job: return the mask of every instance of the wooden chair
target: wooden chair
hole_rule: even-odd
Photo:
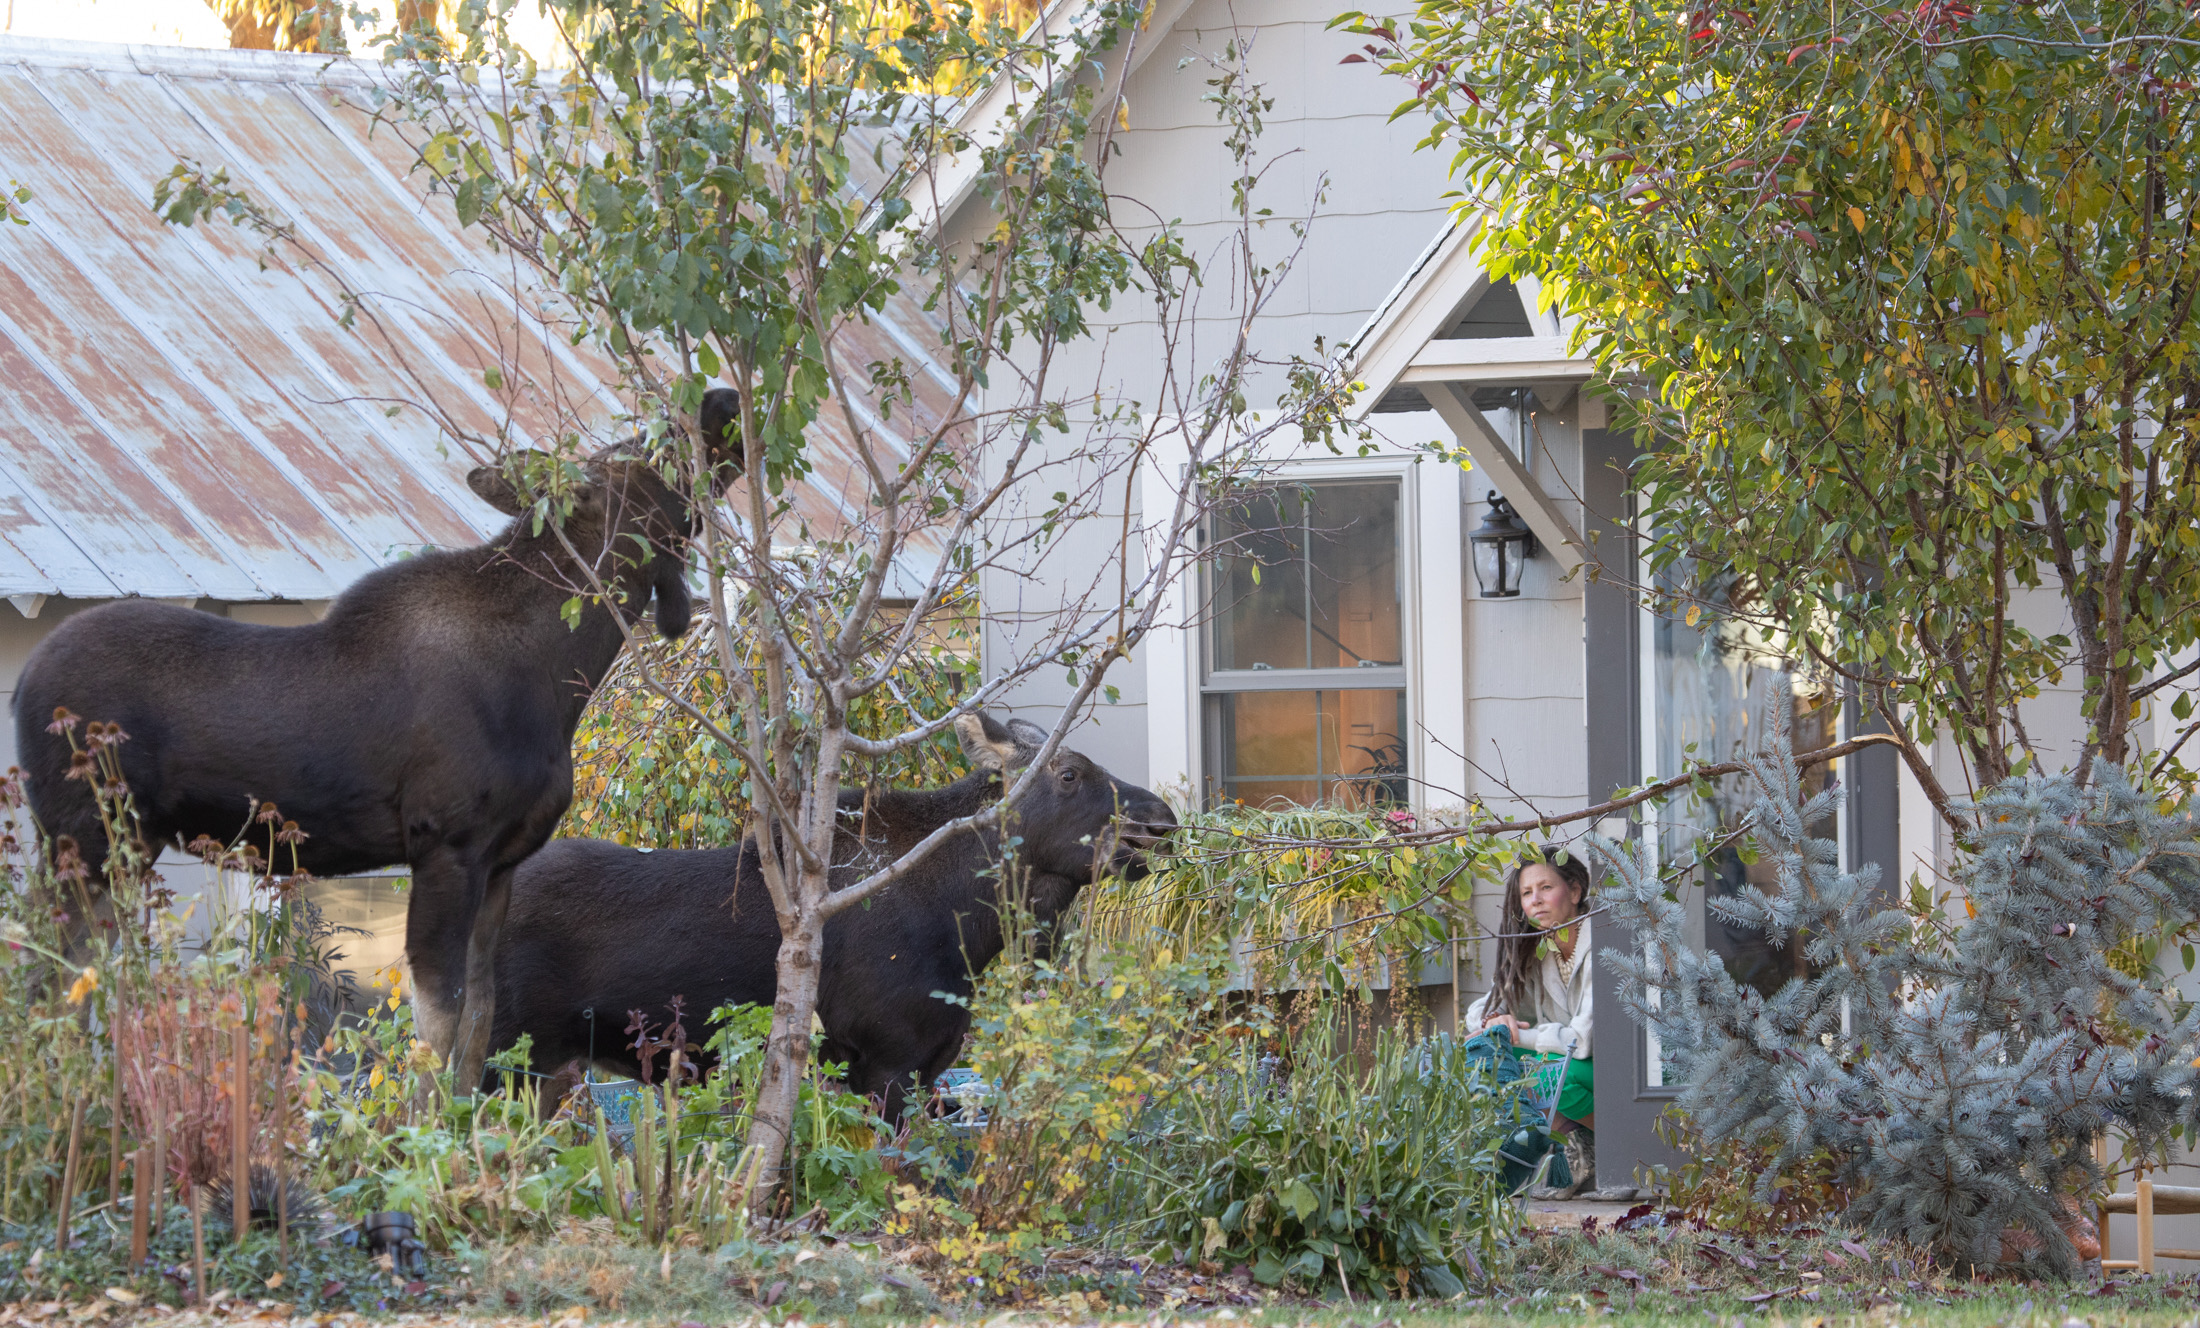
[[[2103,1271],[2132,1270],[2151,1275],[2159,1258],[2200,1260],[2200,1250],[2164,1249],[2155,1246],[2154,1219],[2157,1215],[2200,1214],[2200,1187],[2158,1185],[2141,1174],[2132,1192],[2107,1194],[2098,1201],[2098,1227]],[[2110,1214],[2133,1214],[2137,1217],[2136,1259],[2116,1259],[2111,1256]],[[2107,1166],[2106,1137],[2096,1141],[2095,1156],[2105,1170]]]

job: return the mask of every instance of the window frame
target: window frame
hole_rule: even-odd
[[[1222,782],[1218,736],[1209,717],[1209,698],[1218,695],[1284,691],[1402,691],[1408,732],[1398,736],[1407,749],[1407,807],[1420,812],[1426,802],[1420,647],[1422,631],[1420,488],[1411,458],[1352,458],[1341,464],[1311,460],[1275,465],[1260,479],[1261,484],[1319,486],[1384,483],[1396,486],[1400,665],[1338,668],[1214,669],[1218,560],[1204,559],[1198,575],[1198,598],[1204,608],[1194,629],[1191,760],[1194,796],[1203,807],[1218,796]],[[1211,525],[1201,531],[1203,548],[1211,536]]]

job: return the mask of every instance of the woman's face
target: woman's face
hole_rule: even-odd
[[[1578,902],[1575,889],[1557,869],[1547,864],[1537,863],[1522,869],[1518,883],[1523,912],[1528,919],[1544,930],[1564,924],[1576,916]]]

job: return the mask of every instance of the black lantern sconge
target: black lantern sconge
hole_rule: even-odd
[[[1538,552],[1535,538],[1502,495],[1492,490],[1487,497],[1491,512],[1470,535],[1474,574],[1483,598],[1510,598],[1520,595],[1523,565]]]

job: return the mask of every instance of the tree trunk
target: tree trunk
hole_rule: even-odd
[[[795,926],[782,925],[782,939],[777,958],[777,987],[770,1033],[752,1115],[741,1185],[753,1213],[766,1214],[774,1203],[795,1120],[800,1085],[807,1068],[813,1018],[817,1006],[823,946],[823,925],[813,904]]]

